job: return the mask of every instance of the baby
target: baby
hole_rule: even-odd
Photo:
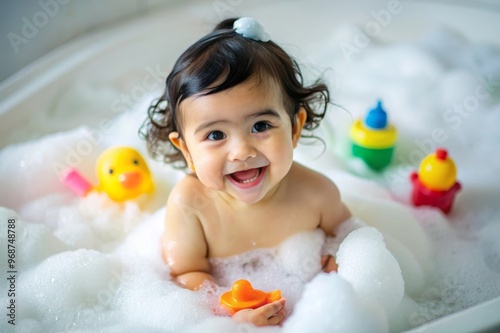
[[[293,161],[293,152],[302,134],[302,129],[311,130],[317,127],[324,116],[329,100],[329,91],[325,84],[318,82],[310,86],[304,86],[299,66],[285,51],[272,41],[258,22],[249,18],[224,20],[210,33],[189,47],[178,59],[166,82],[166,90],[161,99],[150,107],[145,136],[152,154],[170,163],[176,162],[188,167],[191,172],[174,187],[169,196],[163,241],[163,257],[170,267],[172,275],[180,285],[195,291],[206,280],[215,282],[211,274],[209,258],[233,256],[256,248],[275,247],[294,234],[321,228],[328,235],[333,235],[334,227],[350,217],[350,212],[342,202],[337,187],[328,178]],[[285,299],[255,309],[236,312],[234,319],[259,325],[278,325],[285,317]],[[336,264],[332,257],[319,258],[325,271],[336,270]]]

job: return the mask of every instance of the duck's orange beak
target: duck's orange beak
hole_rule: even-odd
[[[142,180],[141,174],[137,172],[128,172],[120,175],[119,180],[122,185],[125,189],[131,189],[135,188],[139,186]]]

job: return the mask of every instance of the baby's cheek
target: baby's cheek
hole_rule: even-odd
[[[283,176],[288,172],[293,162],[293,147],[291,143],[287,144],[276,145],[274,149],[270,152],[271,156],[268,157],[271,161],[277,171]]]
[[[195,172],[198,178],[202,184],[209,188],[217,190],[222,190],[224,182],[224,178],[222,174],[223,166],[223,161],[217,158],[209,153],[199,155],[201,156],[195,161]]]

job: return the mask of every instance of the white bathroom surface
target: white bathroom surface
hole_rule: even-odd
[[[223,17],[244,15],[258,18],[273,40],[290,52],[304,67],[305,77],[310,79],[322,74],[330,85],[334,104],[318,134],[324,137],[327,149],[299,145],[297,159],[335,180],[353,214],[381,230],[387,247],[396,255],[405,281],[405,296],[396,311],[385,303],[379,307],[360,302],[343,282],[332,276],[298,284],[298,280],[281,278],[315,251],[319,235],[306,235],[282,246],[280,253],[285,253],[284,268],[253,273],[237,267],[230,274],[248,274],[268,289],[283,289],[296,310],[285,327],[261,329],[257,332],[299,332],[304,322],[315,332],[355,331],[428,332],[480,332],[500,326],[500,214],[498,209],[500,160],[497,153],[500,134],[496,128],[500,120],[500,53],[498,49],[499,11],[487,2],[477,2],[476,6],[453,6],[441,3],[384,1],[351,3],[318,1],[218,1],[172,4],[157,12],[86,35],[51,52],[0,84],[0,170],[1,242],[5,244],[8,218],[15,218],[19,264],[16,332],[77,331],[134,331],[249,332],[251,328],[210,314],[213,299],[177,288],[170,279],[158,251],[167,192],[183,174],[147,157],[158,188],[149,202],[116,205],[102,196],[76,197],[59,183],[60,167],[75,166],[94,182],[93,165],[100,152],[111,144],[131,145],[147,156],[144,143],[136,134],[152,99],[161,95],[165,78],[178,55]],[[393,163],[383,173],[372,173],[347,154],[347,135],[353,118],[361,117],[381,98],[392,122],[398,128],[399,136]],[[449,216],[430,208],[414,208],[409,201],[409,173],[418,167],[419,160],[439,146],[445,147],[458,166],[458,179],[463,187]],[[318,303],[325,307],[307,309],[309,299],[323,290],[330,291],[346,303],[335,302],[335,295]],[[331,316],[333,321],[321,326],[322,319]],[[0,269],[7,271],[6,260],[2,259]],[[13,329],[2,320],[2,330]],[[221,270],[232,266],[222,262]],[[2,302],[10,301],[2,294]]]

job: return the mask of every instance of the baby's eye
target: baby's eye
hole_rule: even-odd
[[[263,132],[271,128],[271,125],[268,123],[264,121],[260,121],[256,123],[255,123],[252,128],[252,133],[256,133]]]
[[[223,132],[219,131],[213,131],[209,133],[207,137],[208,140],[215,141],[221,140],[226,138],[226,136]]]

